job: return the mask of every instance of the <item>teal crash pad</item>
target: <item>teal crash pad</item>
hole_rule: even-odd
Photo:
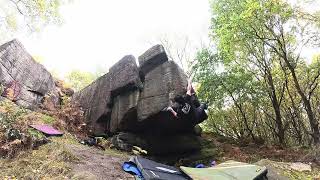
[[[214,167],[206,168],[193,168],[181,166],[180,169],[191,178],[195,180],[247,180],[253,179],[251,180],[259,179],[267,175],[267,171],[266,167],[263,167],[251,164],[241,162],[233,161],[227,161],[225,162],[220,164]]]

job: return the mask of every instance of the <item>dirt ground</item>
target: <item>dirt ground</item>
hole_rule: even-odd
[[[90,147],[79,143],[79,140],[70,134],[66,134],[61,137],[54,137],[50,138],[51,142],[31,151],[23,151],[15,157],[11,159],[0,159],[0,179],[69,179],[78,180],[82,179],[97,180],[127,180],[134,179],[134,177],[123,171],[121,165],[130,158],[130,154],[112,149],[101,150],[95,147]],[[319,179],[320,175],[319,166],[315,166],[311,164],[312,168],[312,172],[296,172],[286,167],[292,162],[299,162],[300,156],[307,153],[300,149],[283,149],[275,147],[261,146],[247,146],[243,147],[220,140],[212,136],[203,136],[209,141],[205,142],[213,146],[208,146],[201,151],[200,155],[193,158],[190,156],[186,157],[191,162],[203,163],[209,160],[215,160],[220,163],[230,159],[245,162],[254,163],[263,159],[262,164],[271,167],[276,170],[282,175],[291,179]],[[310,160],[301,162],[309,164]],[[197,160],[203,160],[201,162]],[[282,169],[278,167],[283,167]]]
[[[128,161],[130,157],[130,155],[126,153],[111,149],[102,150],[95,147],[91,147],[81,144],[70,135],[65,135],[62,137],[57,137],[51,138],[51,142],[42,146],[35,150],[22,152],[17,156],[13,158],[3,159],[0,158],[0,179],[60,179],[69,179],[78,180],[82,179],[97,180],[129,180],[135,178],[122,170],[122,166],[123,162]]]
[[[134,179],[134,177],[129,174],[124,172],[121,167],[123,162],[129,159],[126,155],[116,155],[108,154],[104,151],[91,147],[84,146],[80,145],[67,145],[66,147],[77,157],[78,157],[80,161],[71,165],[73,175],[72,179],[86,179],[109,180],[125,180]]]

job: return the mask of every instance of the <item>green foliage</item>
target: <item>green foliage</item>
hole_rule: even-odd
[[[47,115],[42,115],[42,121],[47,124],[52,124],[56,121],[55,118],[52,117]]]
[[[232,138],[240,140],[250,139],[258,143],[264,142],[285,144],[309,144],[315,136],[316,127],[320,114],[316,110],[319,104],[319,90],[318,86],[320,73],[319,58],[315,56],[311,64],[306,64],[300,53],[306,47],[316,47],[320,42],[319,17],[319,13],[312,14],[304,12],[302,8],[292,6],[285,1],[273,0],[218,0],[211,3],[212,12],[210,37],[216,46],[212,48],[205,48],[199,51],[193,69],[196,73],[195,78],[200,84],[199,97],[210,102],[210,113],[209,120],[203,124],[204,129]],[[308,108],[309,103],[312,107]]]
[[[11,101],[7,100],[4,100],[0,102],[0,122],[1,128],[6,129],[12,128],[11,127],[13,123],[28,112],[26,109],[15,106]]]
[[[91,83],[95,80],[95,75],[91,73],[87,72],[83,72],[78,70],[73,70],[67,75],[66,79],[67,83],[71,85],[71,87],[77,91],[78,91],[85,87]]]
[[[67,135],[62,137],[56,138],[51,138],[52,142],[38,148],[38,150],[34,150],[30,152],[26,152],[11,160],[11,159],[0,160],[0,167],[2,171],[0,173],[0,177],[13,176],[17,179],[66,179],[70,176],[71,172],[70,162],[74,162],[77,163],[80,159],[64,146],[66,144],[76,140],[70,138],[70,135],[66,134]]]
[[[32,128],[28,128],[27,132],[28,132],[29,135],[35,139],[41,139],[45,137],[45,135],[37,130],[36,130]]]
[[[49,24],[54,24],[58,25],[62,23],[62,19],[59,11],[62,4],[69,2],[68,0],[22,0],[24,1],[18,0],[8,0],[4,1],[0,1],[0,32],[4,32],[6,36],[16,31],[27,30],[31,32],[37,32],[45,26]]]

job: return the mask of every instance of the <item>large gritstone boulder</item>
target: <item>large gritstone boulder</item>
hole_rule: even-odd
[[[136,107],[137,103],[137,99],[139,95],[139,91],[137,91],[141,85],[138,68],[134,56],[129,55],[122,58],[119,62],[109,69],[109,72],[99,78],[94,82],[82,90],[74,94],[73,101],[78,101],[85,112],[86,117],[88,124],[92,126],[95,134],[99,134],[108,131],[113,132],[117,131],[124,118],[131,120],[130,116],[132,109]]]
[[[163,63],[147,73],[144,77],[144,87],[141,93],[139,102],[138,107],[138,117],[139,121],[143,121],[149,117],[158,113],[163,109],[171,104],[171,100],[177,95],[183,95],[186,91],[187,81],[187,77],[181,69],[177,65],[177,64],[172,61],[168,61]]]
[[[171,103],[175,96],[185,94],[187,85],[187,76],[179,66],[173,61],[169,61],[163,47],[159,45],[156,45],[148,50],[139,57],[140,68],[140,76],[143,81],[143,88],[141,92],[137,108],[137,116],[138,120],[143,126],[142,132],[149,133],[166,134],[171,133],[175,134],[180,132],[191,131],[194,125],[190,122],[176,119],[170,113],[162,111],[166,107],[174,105]],[[156,129],[149,127],[157,127]]]
[[[13,40],[0,46],[0,82],[3,87],[3,91],[2,96],[6,97],[10,99],[20,105],[26,108],[33,109],[39,106],[45,95],[49,95],[56,106],[59,102],[59,97],[57,93],[55,84],[53,79],[50,73],[43,66],[38,63],[34,61],[30,54],[28,54],[23,46],[18,40]]]
[[[106,133],[116,133],[121,131],[140,132],[148,132],[167,133],[172,132],[176,133],[180,131],[192,130],[194,125],[190,123],[179,120],[175,120],[173,116],[167,112],[161,111],[165,108],[172,105],[172,99],[177,95],[182,95],[186,93],[187,77],[180,67],[174,61],[169,61],[162,45],[156,45],[147,51],[139,57],[140,67],[137,66],[134,56],[126,56],[108,70],[110,71],[82,90],[74,94],[73,101],[78,101],[85,112],[88,123],[93,126],[93,130],[95,134]],[[155,131],[153,127],[158,127]]]
[[[116,64],[110,68],[108,73],[98,79],[90,85],[82,90],[74,94],[73,99],[74,102],[78,101],[85,111],[88,124],[93,126],[93,134],[107,133],[113,135],[123,131],[125,135],[114,136],[113,141],[114,145],[121,149],[127,150],[133,145],[141,146],[155,153],[168,153],[172,152],[170,148],[177,152],[190,151],[199,149],[198,137],[194,134],[193,129],[196,121],[175,118],[172,114],[165,110],[168,106],[172,106],[174,97],[185,94],[187,85],[187,76],[179,66],[173,61],[169,61],[162,45],[156,45],[148,50],[138,58],[140,66],[138,68],[134,56],[126,56]]]

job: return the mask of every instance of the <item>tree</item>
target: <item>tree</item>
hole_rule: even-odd
[[[77,91],[78,91],[82,89],[94,81],[96,76],[92,73],[88,72],[84,72],[77,70],[72,70],[66,77],[66,82],[73,88]]]
[[[68,0],[4,0],[0,2],[0,30],[3,34],[7,34],[11,32],[27,30],[30,32],[36,32],[45,26],[49,24],[60,24],[62,20],[59,12],[60,6]]]
[[[159,36],[154,40],[148,43],[152,45],[156,43],[160,43],[164,48],[168,56],[168,60],[174,61],[186,72],[188,76],[191,76],[192,72],[190,67],[191,67],[197,52],[196,50],[198,45],[193,41],[191,41],[189,37],[185,35],[179,34],[164,34]]]
[[[320,144],[320,135],[318,122],[319,118],[315,113],[316,106],[315,93],[318,89],[320,68],[316,65],[307,65],[301,55],[301,53],[305,47],[316,47],[320,44],[319,21],[319,13],[312,14],[304,12],[303,8],[293,7],[285,1],[279,0],[247,0],[243,1],[233,0],[220,0],[212,2],[212,13],[211,39],[216,45],[214,52],[208,53],[200,53],[197,58],[197,66],[194,68],[198,74],[197,79],[201,84],[210,85],[212,78],[217,76],[217,71],[221,71],[219,74],[220,80],[222,74],[229,74],[223,83],[231,83],[230,87],[226,86],[223,91],[230,91],[231,86],[238,86],[243,89],[253,89],[258,88],[258,91],[245,91],[248,98],[245,100],[245,104],[250,102],[255,96],[255,101],[264,104],[259,104],[259,110],[257,111],[247,106],[241,110],[248,117],[254,118],[250,121],[256,122],[258,118],[255,114],[260,114],[262,119],[263,127],[257,129],[269,128],[280,144],[284,144],[286,131],[292,127],[296,127],[297,135],[302,132],[297,128],[304,127],[304,119],[297,120],[297,116],[304,117],[304,112],[308,120],[311,131],[311,136],[315,144]],[[254,87],[251,83],[247,88],[243,83],[240,87],[238,83],[242,81],[242,77],[236,81],[230,81],[233,75],[239,73],[238,69],[242,69],[242,75],[246,75],[254,77],[249,81],[258,82]],[[205,93],[211,93],[207,91],[216,91],[215,86],[210,89],[202,88]],[[232,99],[236,99],[242,96],[243,91],[239,91]],[[266,93],[268,100],[256,94],[261,92]],[[220,68],[210,69],[216,62],[220,63]],[[292,97],[293,93],[297,93],[301,101],[296,97]],[[234,101],[235,108],[239,109],[239,105]],[[288,115],[293,112],[299,113],[295,115]],[[303,107],[304,111],[298,110]],[[288,108],[294,111],[289,112]],[[218,57],[218,61],[214,58]],[[306,74],[308,78],[304,78]]]
[[[221,121],[219,123],[222,124],[212,123],[216,126],[220,126],[219,131],[227,131],[227,128],[233,126],[232,133],[228,133],[229,135],[233,135],[240,139],[250,137],[253,141],[257,142],[259,138],[254,133],[257,122],[257,118],[253,117],[257,110],[255,107],[260,97],[267,93],[263,91],[261,83],[254,78],[251,73],[247,71],[243,66],[223,66],[224,61],[218,55],[213,53],[208,49],[204,49],[198,53],[197,57],[198,61],[193,68],[196,74],[195,78],[201,83],[199,90],[199,96],[209,102],[211,107],[217,111],[216,113],[221,114],[221,108],[229,115],[232,115],[231,119],[234,118],[240,122],[232,122],[235,120],[229,120],[229,124]],[[227,116],[224,116],[223,120],[227,120]],[[214,116],[213,121],[217,122]]]
[[[160,43],[163,45],[168,55],[169,60],[176,61],[181,67],[183,69],[187,70],[186,68],[186,64],[191,61],[190,45],[189,39],[187,37],[181,38],[179,40],[180,43],[174,43],[171,41],[170,41],[168,37],[164,36],[164,37],[159,38]]]

